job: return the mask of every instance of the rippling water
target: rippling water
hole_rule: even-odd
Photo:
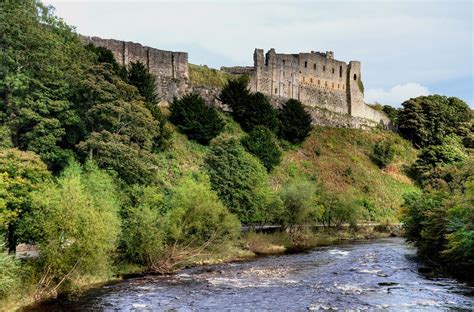
[[[260,258],[253,261],[203,267],[186,270],[174,276],[159,277],[154,276],[132,279],[93,291],[75,301],[58,301],[38,306],[33,310],[46,311],[123,311],[249,311],[262,310],[283,311],[340,310],[426,311],[441,310],[474,311],[474,289],[455,280],[444,278],[429,278],[418,273],[419,263],[416,262],[415,250],[398,238],[393,238],[355,244],[321,248],[306,253]]]

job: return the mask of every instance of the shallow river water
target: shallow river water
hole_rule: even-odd
[[[56,301],[38,306],[32,310],[41,311],[248,311],[270,310],[275,311],[347,310],[360,311],[474,311],[474,288],[448,278],[430,278],[417,272],[421,264],[416,261],[415,250],[398,237],[315,249],[306,253],[260,258],[250,261],[202,267],[185,270],[173,276],[153,276],[131,279],[94,290],[74,301]]]

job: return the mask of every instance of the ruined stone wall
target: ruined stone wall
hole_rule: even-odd
[[[121,41],[112,39],[104,39],[97,37],[80,36],[84,44],[92,43],[93,45],[107,48],[111,50],[117,62],[121,65],[126,66],[132,62],[139,61],[146,65],[150,73],[156,77],[156,90],[160,98],[163,100],[171,101],[176,96],[178,97],[189,91],[188,56],[187,52],[177,52],[161,50],[141,45],[137,43]]]
[[[297,99],[307,106],[323,108],[333,112],[372,121],[377,124],[382,120],[384,124],[388,124],[389,120],[384,114],[376,111],[364,103],[363,94],[359,87],[360,74],[361,70],[360,62],[352,61],[347,64],[343,61],[335,60],[333,52],[317,52],[293,54],[284,54],[276,53],[274,49],[270,49],[265,55],[263,49],[255,49],[254,56],[254,70],[251,75],[250,90],[261,92],[272,98]],[[364,124],[364,122],[355,122],[354,125]]]

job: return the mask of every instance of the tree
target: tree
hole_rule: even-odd
[[[17,149],[0,149],[0,227],[6,230],[8,247],[9,253],[14,253],[20,235],[17,230],[18,223],[31,208],[31,193],[35,190],[51,176],[46,166],[41,160],[39,156],[31,152],[24,152]]]
[[[67,133],[70,126],[80,121],[74,109],[73,100],[76,95],[77,87],[83,76],[84,70],[92,61],[90,54],[86,52],[77,35],[60,19],[52,15],[48,8],[34,0],[2,2],[0,10],[0,27],[2,34],[0,42],[0,123],[10,127],[14,146],[22,150],[36,151],[52,170],[58,171],[66,165],[71,153]]]
[[[466,122],[471,118],[471,112],[467,104],[458,98],[434,95],[422,96],[408,100],[402,104],[403,108],[399,111],[398,120],[399,130],[402,136],[411,141],[415,147],[421,148],[431,145],[437,145],[442,144],[444,137],[452,134],[456,134],[461,125]]]
[[[262,222],[261,215],[267,216],[272,214],[265,210],[273,204],[275,199],[268,190],[266,171],[263,165],[243,148],[235,138],[221,138],[211,146],[211,150],[205,161],[205,166],[209,174],[212,189],[217,193],[219,197],[228,208],[239,217],[240,221],[245,223],[254,222]]]
[[[274,167],[278,165],[281,161],[282,152],[273,133],[264,126],[256,126],[249,134],[242,138],[241,142],[248,152],[260,159],[265,167],[269,171]]]
[[[311,130],[311,125],[312,119],[310,114],[306,112],[303,105],[298,100],[290,99],[283,105],[279,111],[278,116],[281,124],[280,129],[280,137],[294,144],[302,143],[309,134]]]
[[[116,249],[120,227],[119,211],[120,203],[115,185],[111,177],[89,161],[83,168],[78,163],[73,163],[64,170],[57,183],[51,182],[44,185],[32,197],[32,209],[22,224],[22,229],[29,232],[39,248],[39,265],[41,276],[39,287],[40,294],[55,294],[63,286],[87,275],[106,274],[110,271],[110,266],[113,253]]]
[[[373,152],[372,157],[373,161],[381,168],[385,168],[393,161],[395,154],[395,150],[393,145],[390,141],[386,140],[382,141],[380,141],[375,144],[373,148]]]
[[[144,64],[139,61],[129,63],[128,76],[128,83],[136,87],[141,95],[144,97],[146,102],[151,103],[156,103],[158,99],[155,88],[156,88],[156,79],[148,70]]]
[[[96,55],[96,64],[107,63],[112,65],[113,72],[119,77],[125,81],[127,80],[127,71],[126,67],[118,64],[111,50],[107,48],[103,47],[96,46],[90,43],[84,47],[88,50],[92,52]]]
[[[244,76],[235,80],[230,80],[223,89],[220,95],[220,100],[231,108],[233,117],[241,126],[243,130],[250,131],[255,127],[261,125],[266,127],[276,133],[278,130],[279,124],[276,111],[271,105],[267,97],[260,92],[254,93],[250,93],[248,90],[248,78]]]
[[[207,106],[203,98],[195,94],[188,94],[179,99],[175,99],[170,106],[171,114],[170,119],[181,131],[187,135],[189,139],[194,140],[202,144],[208,144],[210,140],[217,136],[222,130],[224,126],[224,122],[217,112],[215,108]]]

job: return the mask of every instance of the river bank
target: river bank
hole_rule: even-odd
[[[402,238],[383,238],[372,240],[364,240],[323,247],[318,247],[306,252],[259,257],[242,261],[182,269],[174,275],[149,275],[129,279],[86,292],[74,300],[60,299],[29,307],[24,311],[60,311],[115,310],[127,311],[146,310],[160,311],[173,310],[179,311],[254,310],[294,311],[341,310],[387,310],[391,311],[408,310],[468,310],[474,303],[473,288],[455,280],[439,276],[430,277],[419,272],[420,264],[416,255],[416,249],[405,243]]]
[[[318,228],[291,233],[287,232],[279,232],[267,233],[250,231],[242,234],[238,242],[192,258],[176,267],[175,274],[185,269],[207,265],[212,265],[248,261],[266,256],[297,253],[307,251],[317,247],[343,244],[355,241],[397,236],[401,235],[399,225],[372,225],[370,226],[360,226],[356,229],[345,226],[338,228]],[[132,278],[161,275],[153,272],[147,268],[126,263],[118,263],[112,275],[86,280],[72,293],[58,294],[59,298],[77,297],[89,291]],[[25,307],[39,304],[43,301],[54,300],[52,297],[39,299],[34,297],[34,286],[28,292],[1,303],[1,311],[7,311],[20,310]]]

